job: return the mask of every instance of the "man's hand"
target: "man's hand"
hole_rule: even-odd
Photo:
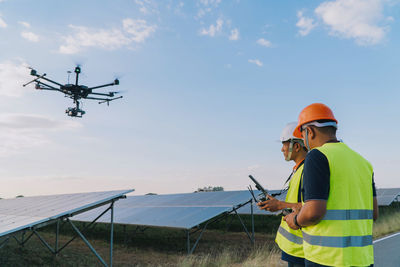
[[[280,201],[273,197],[269,195],[268,196],[268,200],[261,202],[257,203],[257,204],[261,210],[265,210],[273,212],[283,209],[282,204],[281,206],[281,201]]]
[[[295,224],[295,217],[298,213],[295,211],[287,215],[283,218],[286,222],[290,228],[294,229],[295,230],[301,229]]]

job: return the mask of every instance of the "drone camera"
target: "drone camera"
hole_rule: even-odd
[[[69,107],[65,112],[68,116],[75,117],[81,117],[86,113],[85,111],[75,107]]]
[[[119,85],[119,79],[115,79],[114,81],[114,85]]]
[[[75,69],[75,73],[79,74],[81,71],[81,69],[78,65]]]

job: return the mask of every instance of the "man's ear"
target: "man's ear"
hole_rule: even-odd
[[[302,148],[300,144],[296,142],[294,144],[294,150],[295,152],[299,152]]]
[[[312,126],[306,128],[310,131],[309,132],[308,134],[310,139],[315,139],[316,137],[316,129]]]

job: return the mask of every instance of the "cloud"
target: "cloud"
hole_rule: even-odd
[[[38,42],[39,40],[39,36],[35,34],[32,32],[22,32],[21,35],[23,38],[28,40],[29,41],[34,42]]]
[[[303,16],[303,11],[298,11],[297,14],[298,19],[299,19],[296,25],[299,29],[299,33],[301,36],[305,36],[309,34],[313,28],[314,28],[317,26],[312,18],[308,18]]]
[[[221,32],[223,24],[223,20],[219,18],[217,20],[215,25],[210,25],[208,29],[203,28],[200,32],[200,35],[207,35],[211,37],[214,37],[217,33]]]
[[[238,40],[239,38],[239,31],[236,27],[235,29],[231,30],[231,35],[229,36],[229,40]]]
[[[260,67],[264,66],[263,65],[263,64],[260,60],[256,59],[249,59],[248,62],[254,64],[255,64]]]
[[[66,120],[64,121],[56,120],[46,117],[38,115],[26,114],[9,113],[7,114],[0,114],[0,131],[9,130],[16,130],[20,131],[33,130],[43,129],[50,130],[69,130],[79,128],[83,126],[76,121]]]
[[[219,4],[220,4],[222,0],[200,0],[197,2],[197,6],[199,7],[196,18],[200,18],[213,11],[213,9],[217,8]]]
[[[149,0],[135,0],[135,2],[139,7],[139,11],[145,15],[153,13],[159,13],[156,3]]]
[[[26,28],[30,28],[32,26],[27,22],[21,21],[17,22],[24,27]]]
[[[383,40],[386,32],[384,27],[377,24],[383,20],[383,0],[337,0],[335,1],[326,1],[319,5],[315,10],[315,14],[329,27],[331,35],[349,39],[355,39],[356,43],[360,45],[375,45]]]
[[[139,19],[135,20],[128,18],[122,21],[122,28],[106,29],[93,29],[81,26],[68,25],[69,27],[75,31],[75,34],[64,37],[65,42],[66,44],[59,46],[59,52],[65,54],[75,54],[88,47],[96,47],[109,50],[113,50],[136,43],[143,43],[156,29],[156,25],[148,25],[146,21]]]
[[[7,156],[14,154],[26,152],[29,148],[51,145],[51,141],[45,134],[50,131],[61,131],[78,129],[83,126],[78,122],[69,120],[61,121],[42,116],[29,114],[17,114],[10,113],[6,114],[0,114],[0,157]]]
[[[136,20],[128,19],[124,19],[123,22],[123,28],[126,32],[130,34],[130,40],[135,41],[133,42],[141,43],[145,41],[153,32],[155,32],[156,27],[154,26],[149,26],[145,20],[139,20],[141,19]]]
[[[272,43],[268,40],[261,38],[257,40],[257,44],[258,44],[265,47],[272,47]]]
[[[17,63],[9,61],[0,62],[0,96],[20,97],[23,93],[27,91],[27,89],[21,86],[25,83],[30,80],[29,73],[26,63]]]
[[[7,24],[0,16],[0,28],[7,28],[8,25]]]
[[[205,6],[209,6],[211,5],[218,6],[220,4],[222,0],[199,0],[199,2]]]

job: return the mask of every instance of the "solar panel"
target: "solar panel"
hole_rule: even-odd
[[[395,196],[399,194],[400,192],[400,188],[380,188],[378,189],[377,190],[377,196]]]
[[[115,203],[114,222],[120,224],[127,224],[149,226],[166,227],[186,229],[190,229],[221,214],[232,210],[233,208],[250,200],[251,196],[247,190],[240,191],[230,191],[208,192],[162,195],[155,195],[133,196],[128,197]],[[97,210],[93,210],[75,217],[74,220],[83,221],[91,221],[98,212]],[[99,222],[108,222],[100,218]]]
[[[388,206],[394,202],[399,195],[400,197],[400,188],[380,188],[382,189],[377,189],[377,195],[378,205],[381,206]]]
[[[88,193],[68,194],[28,197],[24,197],[12,199],[4,199],[0,200],[0,237],[8,235],[55,219],[65,216],[71,216],[85,211],[91,208],[99,206],[133,191],[134,190],[119,190],[117,191],[95,192]]]

